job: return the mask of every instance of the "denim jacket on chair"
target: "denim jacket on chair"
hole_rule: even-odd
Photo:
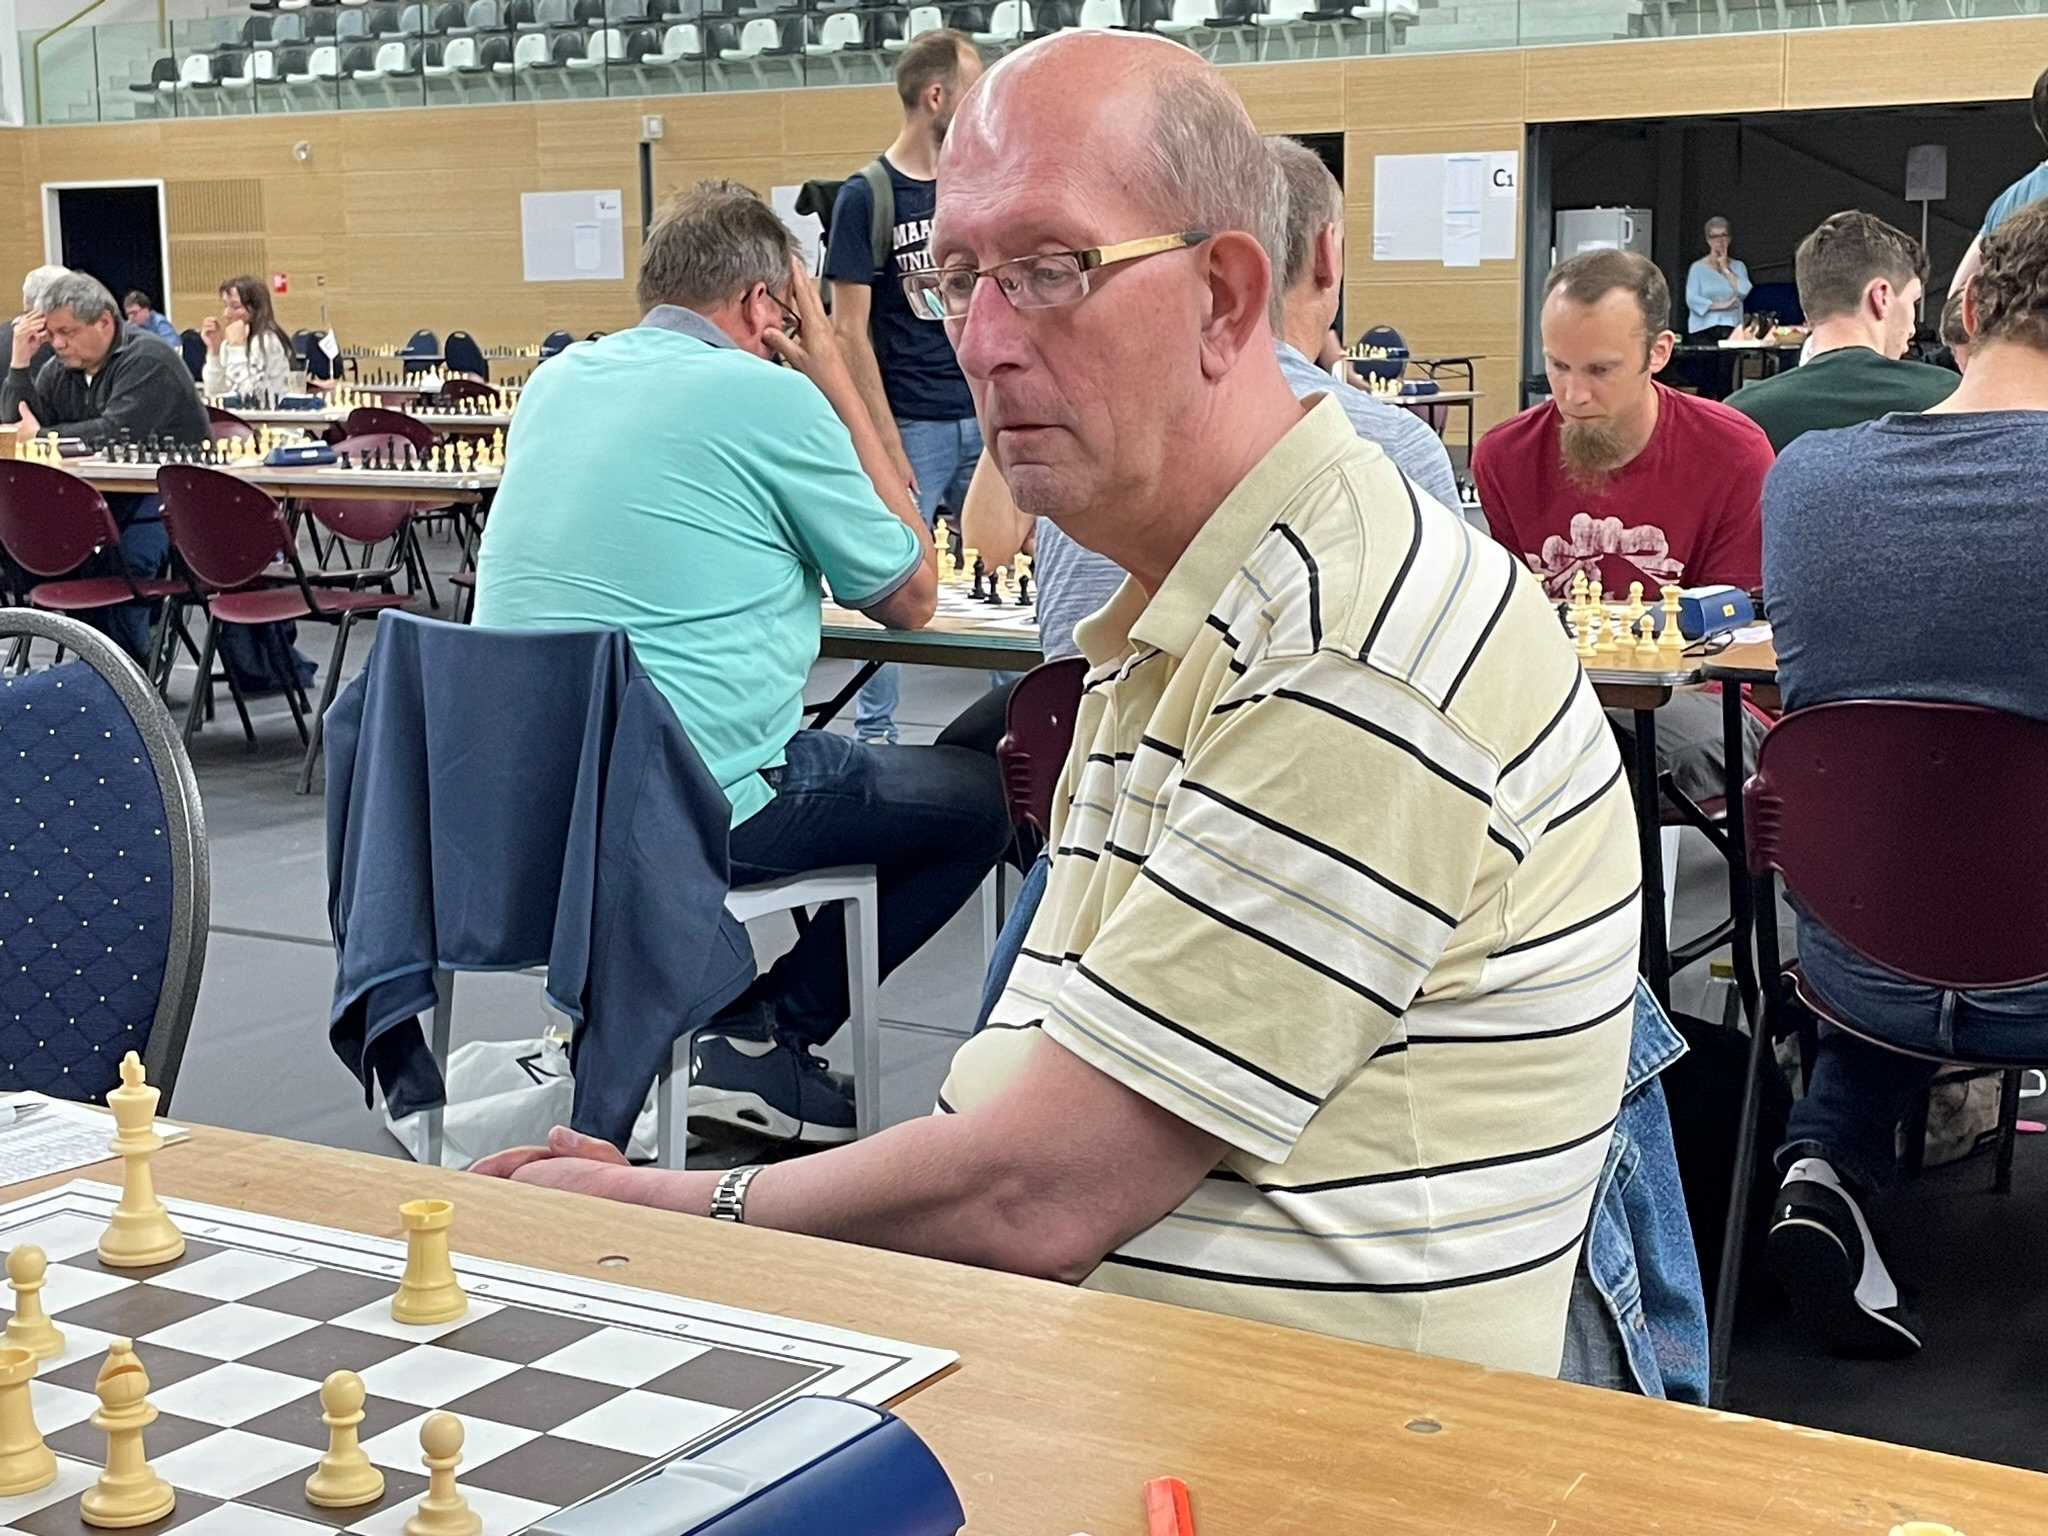
[[[1592,1219],[1570,1300],[1561,1378],[1700,1405],[1707,1399],[1708,1343],[1703,1286],[1680,1178],[1670,1120],[1658,1075],[1686,1052],[1686,1044],[1648,988],[1639,980],[1629,1062],[1621,1110],[1596,1193]]]

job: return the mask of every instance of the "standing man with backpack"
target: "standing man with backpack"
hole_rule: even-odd
[[[935,203],[937,156],[960,100],[983,71],[979,56],[966,35],[941,28],[921,34],[904,50],[894,74],[903,109],[903,127],[891,146],[843,185],[832,212],[824,274],[832,283],[833,323],[844,355],[889,456],[913,491],[928,526],[941,506],[959,510],[983,444],[972,401],[944,326],[914,316],[902,290],[901,279],[929,267],[928,236]],[[864,743],[894,743],[899,737],[893,716],[899,694],[895,666],[882,666],[856,700],[856,732]]]

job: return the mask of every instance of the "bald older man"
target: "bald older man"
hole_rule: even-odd
[[[1187,51],[1148,37],[1070,32],[1010,54],[965,98],[941,160],[932,272],[907,279],[910,302],[945,321],[1011,495],[1131,575],[1078,636],[1091,667],[1056,819],[1048,891],[991,1026],[959,1050],[938,1114],[813,1158],[720,1174],[635,1169],[572,1134],[488,1160],[482,1171],[611,1197],[976,1263],[1528,1371],[1556,1373],[1572,1276],[1622,1087],[1631,1027],[1639,877],[1619,754],[1542,593],[1515,560],[1413,490],[1331,399],[1300,404],[1279,372],[1268,315],[1274,190],[1263,145],[1222,76]]]

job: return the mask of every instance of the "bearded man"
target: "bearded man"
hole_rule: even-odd
[[[1670,295],[1664,276],[1650,260],[1631,252],[1598,249],[1559,262],[1546,279],[1539,326],[1551,399],[1502,423],[1486,435],[1472,454],[1472,473],[1494,539],[1527,562],[1554,599],[1566,596],[1574,573],[1583,571],[1617,599],[1638,581],[1651,601],[1662,585],[1758,587],[1761,579],[1761,497],[1774,455],[1764,430],[1726,405],[1678,392],[1654,381],[1671,356]],[[1674,699],[1658,716],[1659,764],[1694,798],[1722,793],[1720,725],[1716,700],[1693,692]]]
[[[1760,580],[1762,486],[1774,456],[1763,430],[1731,408],[1658,385],[1654,377],[1668,362],[1675,339],[1667,327],[1671,301],[1664,277],[1654,263],[1632,252],[1599,249],[1557,264],[1546,279],[1540,326],[1551,399],[1493,428],[1473,452],[1472,471],[1494,539],[1525,560],[1553,597],[1563,597],[1580,569],[1617,597],[1639,580],[1649,595],[1665,584],[1757,586]]]

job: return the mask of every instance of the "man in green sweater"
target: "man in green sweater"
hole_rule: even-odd
[[[1737,390],[1726,403],[1762,426],[1777,453],[1807,431],[1853,426],[1892,412],[1921,412],[1947,398],[1960,380],[1954,372],[1902,358],[1912,335],[1927,268],[1926,252],[1918,240],[1867,213],[1851,210],[1832,215],[1801,242],[1794,259],[1798,291],[1811,331],[1811,343],[1803,365]]]

